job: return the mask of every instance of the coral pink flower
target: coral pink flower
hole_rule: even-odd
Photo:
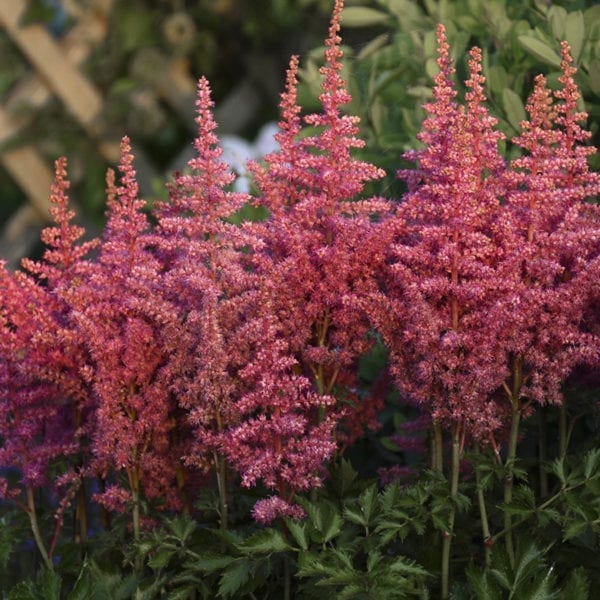
[[[321,70],[323,80],[320,98],[322,112],[301,117],[297,101],[297,58],[292,58],[280,106],[282,115],[278,137],[280,150],[265,157],[265,166],[251,165],[259,190],[256,202],[269,210],[269,220],[256,226],[264,246],[256,255],[257,271],[263,278],[263,286],[283,337],[298,363],[297,368],[311,381],[317,394],[333,395],[346,406],[346,419],[355,426],[337,431],[345,443],[362,430],[359,421],[362,415],[367,421],[362,426],[376,427],[376,410],[362,410],[362,402],[377,407],[380,398],[363,399],[357,393],[356,364],[359,356],[370,347],[369,324],[357,307],[355,298],[366,290],[375,289],[374,271],[383,254],[375,234],[377,227],[370,218],[375,211],[387,210],[387,204],[379,199],[358,200],[366,182],[382,177],[384,173],[373,165],[352,156],[352,150],[364,147],[364,143],[358,136],[358,117],[342,114],[342,109],[351,99],[341,75],[340,20],[343,3],[338,0],[335,5],[325,52],[325,64]],[[303,123],[317,130],[315,134],[302,137]],[[338,410],[336,419],[343,416]]]
[[[481,51],[475,47],[470,54],[465,107],[458,105],[452,79],[453,72],[443,26],[438,26],[439,73],[435,78],[434,101],[424,106],[428,114],[419,137],[425,148],[407,153],[407,157],[418,163],[415,171],[402,171],[398,174],[407,180],[408,191],[395,216],[400,233],[391,248],[384,294],[375,296],[371,314],[390,350],[391,370],[402,393],[425,409],[438,423],[461,426],[464,431],[481,438],[502,425],[502,414],[489,396],[502,382],[505,372],[495,340],[490,334],[489,310],[502,287],[496,277],[497,247],[493,231],[500,204],[501,178],[505,165],[496,148],[501,135],[493,129],[496,123],[486,110],[481,71]]]

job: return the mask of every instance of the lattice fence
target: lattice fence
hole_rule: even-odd
[[[3,226],[0,235],[0,254],[13,265],[25,254],[38,236],[40,227],[47,221],[49,189],[53,179],[52,165],[34,145],[15,144],[29,119],[19,108],[25,105],[34,109],[42,109],[53,97],[59,99],[62,105],[76,120],[95,146],[100,157],[112,165],[118,161],[119,141],[111,134],[102,118],[105,101],[99,89],[79,69],[95,47],[105,39],[108,33],[110,11],[114,0],[95,0],[84,10],[76,2],[62,1],[74,23],[65,36],[57,40],[43,24],[22,24],[22,18],[27,5],[27,0],[0,0],[0,24],[29,63],[30,71],[13,88],[0,106],[0,163],[23,192],[24,202]],[[154,78],[155,84],[152,93],[188,123],[192,132],[196,83],[186,62],[173,59],[162,65],[162,71]],[[242,81],[220,105],[216,113],[221,133],[234,133],[245,127],[258,110],[260,100],[249,81]],[[154,178],[162,176],[132,139],[142,192],[151,191],[150,183]],[[179,167],[189,152],[189,144],[171,167]]]

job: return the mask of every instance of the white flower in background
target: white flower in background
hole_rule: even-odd
[[[246,167],[247,160],[260,160],[265,155],[278,149],[278,145],[274,136],[279,130],[276,123],[272,122],[264,125],[260,130],[254,142],[249,142],[238,136],[226,134],[220,137],[220,144],[223,150],[222,160],[227,163],[238,176],[233,186],[235,192],[249,192],[250,188],[250,179]]]

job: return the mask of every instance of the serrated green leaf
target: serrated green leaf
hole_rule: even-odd
[[[253,554],[258,553],[267,553],[280,552],[291,549],[291,547],[279,529],[269,528],[258,531],[242,543],[238,545],[239,549],[245,552]]]
[[[179,517],[168,521],[169,528],[175,536],[180,542],[184,542],[193,534],[197,527],[196,523],[192,520],[188,518],[184,517]]]
[[[246,559],[237,559],[225,569],[220,579],[218,596],[226,598],[231,596],[237,592],[243,585],[247,583],[251,575],[251,567],[250,562]]]
[[[346,7],[342,12],[342,23],[344,27],[368,27],[385,23],[389,20],[389,16],[387,13],[374,9],[366,7],[360,7]]]
[[[203,572],[210,573],[221,570],[227,567],[237,559],[232,556],[203,554],[199,557],[194,559],[190,564],[196,569]]]
[[[565,472],[564,456],[552,462],[551,466],[551,470],[556,476],[559,480],[562,485],[565,486],[567,478]]]
[[[568,524],[565,528],[563,534],[563,541],[567,541],[571,539],[575,538],[583,533],[588,527],[588,523],[585,521],[575,521]]]
[[[353,523],[354,523],[363,527],[367,526],[367,522],[363,513],[358,509],[352,509],[348,507],[344,509],[343,517],[346,519]]]
[[[169,562],[174,553],[173,549],[166,548],[162,548],[148,560],[148,564],[152,569],[156,570],[161,569],[166,566]]]
[[[590,582],[584,569],[580,567],[572,571],[571,572],[567,581],[561,592],[561,600],[590,600]]]
[[[73,588],[67,597],[67,600],[91,600],[94,598],[95,594],[94,586],[92,582],[87,560],[86,559]]]
[[[378,493],[375,485],[371,485],[359,495],[358,501],[365,519],[367,525],[369,525],[376,511]]]
[[[21,582],[12,588],[8,595],[8,600],[39,600],[39,598],[35,591],[34,582],[28,581],[26,582]]]
[[[501,598],[501,592],[490,580],[486,572],[476,568],[472,564],[467,568],[466,572],[469,582],[478,600],[496,600]]]
[[[36,583],[44,600],[60,600],[60,593],[62,585],[62,579],[56,572],[45,569],[39,573],[36,579]]]
[[[432,575],[429,572],[415,561],[401,556],[399,556],[394,558],[390,565],[389,569],[391,572],[405,576],[428,577]]]
[[[512,90],[506,87],[502,92],[503,105],[506,113],[507,119],[511,125],[517,132],[521,132],[521,122],[527,119],[526,112],[521,98]]]
[[[561,60],[558,54],[546,43],[530,35],[522,35],[518,37],[519,42],[524,49],[538,59],[554,67],[560,67]]]
[[[494,568],[489,570],[489,573],[504,589],[509,590],[511,589],[511,583],[509,575],[505,572]]]
[[[584,475],[586,479],[590,479],[595,472],[600,469],[600,448],[595,448],[588,452],[585,457],[584,462]]]
[[[288,530],[296,542],[302,550],[308,550],[308,538],[306,532],[306,527],[305,523],[300,523],[292,519],[286,519],[286,525]]]

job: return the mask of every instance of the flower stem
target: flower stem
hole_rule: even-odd
[[[563,401],[559,408],[559,457],[562,458],[567,454],[568,438],[567,413],[565,400]]]
[[[475,474],[477,490],[478,505],[480,514],[485,556],[485,562],[486,568],[489,568],[491,564],[491,537],[485,501],[485,497],[483,488],[481,484],[481,476],[478,468],[475,468]],[[476,453],[479,454],[479,447],[475,446]]]
[[[431,466],[432,470],[443,471],[443,447],[442,428],[440,422],[434,421],[432,426],[431,443]]]
[[[228,527],[228,512],[227,487],[227,465],[224,457],[218,455],[216,451],[214,453],[214,459],[217,481],[217,485],[219,493],[220,523],[220,528],[225,531]]]
[[[451,479],[450,491],[451,507],[448,530],[445,534],[443,540],[441,573],[442,571],[442,599],[445,600],[449,597],[449,585],[450,555],[456,510],[455,500],[458,493],[460,458],[460,426],[455,424],[452,434],[452,456]]]
[[[291,595],[291,575],[290,560],[289,556],[285,556],[284,559],[284,600],[291,600],[292,596]]]
[[[539,475],[540,497],[543,498],[547,497],[549,492],[548,474],[545,468],[545,463],[547,459],[547,417],[545,407],[541,407],[538,411],[538,422],[539,438],[538,442],[539,456]]]
[[[53,565],[41,536],[37,519],[33,488],[30,484],[26,489],[27,503],[27,511],[30,521],[32,532],[37,546],[47,570],[53,571]]]

